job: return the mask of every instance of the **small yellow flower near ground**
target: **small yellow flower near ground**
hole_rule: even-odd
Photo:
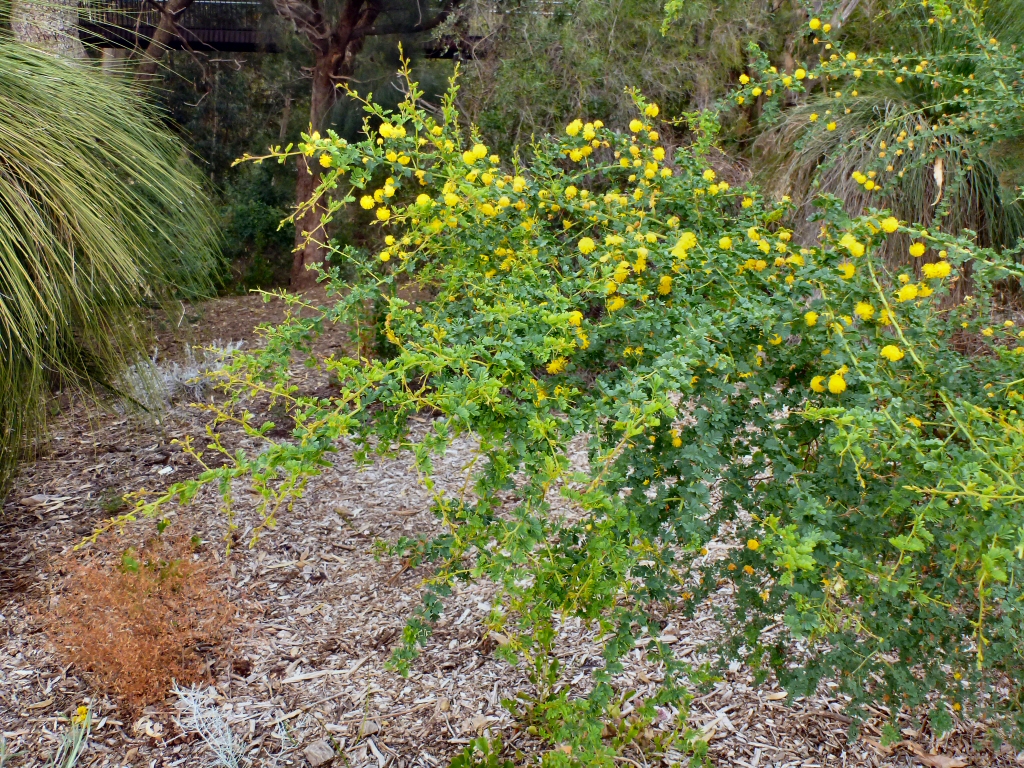
[[[926,248],[924,244],[919,242],[915,242],[910,246],[909,251],[910,255],[916,258],[922,256],[925,252]]]
[[[749,208],[753,206],[754,200],[749,197],[744,197],[741,204],[743,208]]]
[[[751,93],[754,97],[758,97],[762,94],[762,90],[759,86],[755,86],[752,90]]]
[[[808,311],[804,316],[804,320],[807,326],[811,327],[815,326],[817,322],[819,317],[818,313],[812,311]]]
[[[574,137],[579,134],[580,130],[583,128],[583,124],[581,120],[575,119],[566,126],[565,130],[568,135]]]
[[[589,237],[583,237],[578,243],[578,249],[582,254],[587,255],[593,252],[597,246],[594,240]]]
[[[578,327],[580,326],[583,318],[583,314],[579,311],[573,311],[569,313],[568,321],[571,326]]]
[[[613,312],[619,310],[625,306],[625,300],[619,296],[615,296],[608,301],[607,307],[609,311]]]
[[[672,289],[672,284],[673,280],[671,276],[667,275],[663,275],[659,280],[658,287],[657,289],[659,294],[666,295],[670,293]]]
[[[803,80],[806,78],[807,74],[806,70],[802,68],[797,68],[795,71],[793,76],[798,80]]]
[[[747,542],[747,548],[753,551],[757,551],[760,546],[760,542],[755,539],[749,539]]]
[[[832,25],[827,23],[822,26],[822,31],[826,33],[830,32],[832,27],[830,26]]]
[[[875,308],[870,303],[861,301],[857,303],[853,313],[864,320],[870,320],[873,316],[875,312]]]
[[[444,202],[447,206],[452,207],[456,206],[460,201],[459,195],[450,192],[445,194],[443,198]]]
[[[837,373],[830,376],[828,380],[828,390],[833,394],[842,394],[847,388],[847,384],[844,377],[840,374]]]
[[[679,449],[682,445],[682,439],[677,435],[672,438],[672,446]]]
[[[373,197],[369,195],[365,195],[360,198],[360,206],[364,209],[369,210],[373,208],[375,204]]]
[[[982,335],[988,337],[992,337],[994,334],[994,329],[990,327],[985,328],[981,331]]]
[[[629,124],[629,130],[633,133],[639,133],[643,128],[643,123],[637,119],[633,119]]]
[[[549,374],[555,375],[564,371],[566,366],[567,360],[563,357],[559,357],[547,363],[546,369]]]
[[[677,243],[669,253],[678,258],[686,258],[687,252],[698,244],[695,234],[689,231],[684,231],[681,235]]]
[[[390,210],[386,207],[381,207],[377,209],[376,214],[377,219],[385,223],[390,218],[391,214]]]
[[[762,238],[757,229],[755,225],[747,229],[747,235],[750,240],[756,242]]]
[[[899,302],[904,302],[911,301],[917,298],[919,292],[917,286],[912,284],[908,284],[901,287],[895,296]]]
[[[739,82],[744,85],[748,84],[750,81],[750,77],[745,74],[741,74],[739,77]]]
[[[814,392],[821,393],[825,392],[825,384],[824,386],[825,376],[816,376],[811,379],[810,386]]]
[[[320,155],[319,160],[320,165],[325,168],[328,168],[332,166],[333,160],[332,155],[325,153]]]
[[[652,103],[647,106],[644,111],[645,115],[652,118],[656,118],[658,115],[660,110],[656,103]]]
[[[840,276],[844,279],[850,279],[854,276],[856,269],[854,265],[848,261],[839,265],[838,270],[839,268]]]
[[[422,206],[429,205],[432,201],[429,195],[423,194],[419,194],[416,199],[416,204]]]
[[[913,416],[906,418],[909,423],[918,428],[920,428],[923,426],[923,422],[919,419]]]
[[[833,121],[832,121],[828,123],[826,127],[828,131],[835,131],[837,127],[837,124]]]
[[[716,172],[712,169],[707,169],[702,174],[702,178],[706,181],[710,181],[708,182],[714,181],[716,177]]]
[[[462,153],[462,159],[467,165],[471,165],[476,162],[477,158],[471,150],[467,150]]]
[[[880,355],[891,362],[896,362],[902,359],[905,354],[901,348],[895,345],[884,345],[880,351]]]
[[[929,263],[922,265],[922,273],[926,278],[933,279],[941,279],[949,276],[951,272],[951,267],[949,263],[944,261]]]
[[[891,234],[897,231],[899,227],[899,221],[894,217],[890,216],[882,220],[880,224],[883,231],[889,234]]]
[[[390,260],[391,254],[387,251],[382,251],[379,255],[379,257],[382,262],[386,262]]]
[[[809,22],[809,26],[811,30],[817,30],[821,28],[822,22],[817,18],[812,18]]]
[[[719,240],[719,247],[724,250],[731,250],[733,243],[731,237],[725,236]]]

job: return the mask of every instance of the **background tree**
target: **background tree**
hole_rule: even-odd
[[[351,78],[358,57],[368,39],[375,37],[397,37],[422,35],[449,20],[460,0],[445,0],[439,5],[408,0],[345,0],[335,6],[323,4],[318,0],[274,0],[275,8],[310,45],[315,60],[311,69],[312,84],[309,111],[309,124],[314,132],[326,129],[328,116],[337,99],[337,86]],[[325,242],[327,238],[322,223],[323,209],[313,205],[296,222],[296,248],[291,271],[292,288],[307,287],[315,283],[315,274],[307,269],[310,265],[322,262],[326,255]],[[319,167],[300,159],[295,193],[299,203],[309,200],[319,183],[320,175]]]

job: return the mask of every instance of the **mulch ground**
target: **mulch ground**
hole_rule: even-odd
[[[518,750],[529,760],[541,749],[500,704],[529,686],[524,665],[512,666],[495,655],[495,642],[483,628],[494,590],[487,582],[466,586],[452,595],[430,642],[405,678],[386,666],[428,573],[375,554],[375,542],[439,530],[409,457],[358,467],[343,444],[333,466],[313,481],[307,494],[250,548],[246,545],[259,520],[252,497],[241,491],[235,508],[239,543],[225,556],[225,521],[217,495],[209,490],[172,516],[172,529],[202,538],[204,556],[221,564],[214,586],[238,608],[239,622],[229,643],[210,649],[202,696],[221,713],[252,766],[308,765],[305,749],[325,739],[337,754],[332,765],[371,768],[442,767],[477,734],[502,735],[509,757]],[[51,440],[40,458],[24,466],[0,518],[0,728],[14,766],[44,766],[77,706],[88,701],[96,722],[80,766],[199,766],[211,763],[204,741],[179,726],[179,700],[171,696],[129,716],[122,703],[98,689],[90,675],[66,662],[44,630],[46,613],[66,590],[62,567],[74,546],[114,509],[120,495],[143,488],[156,491],[199,472],[172,442],[190,435],[202,439],[207,415],[178,403],[157,423],[126,414],[70,408],[52,425]],[[735,664],[714,687],[692,702],[691,723],[704,731],[713,765],[753,767],[1024,765],[1007,747],[995,751],[983,725],[959,719],[955,731],[939,741],[905,719],[905,742],[894,748],[880,747],[881,718],[867,724],[860,739],[851,743],[842,701],[824,684],[817,697],[789,702],[774,682],[757,685],[749,671]],[[186,328],[194,343],[243,340],[254,345],[253,326],[282,318],[281,306],[249,296],[225,298],[162,320],[160,339],[170,360],[180,344],[170,332]],[[718,631],[714,606],[731,598],[727,587],[693,619],[685,620],[665,607],[663,639],[694,664],[709,660]],[[597,631],[571,619],[561,626],[557,649],[566,686],[584,692],[591,670],[601,663]],[[655,691],[660,673],[638,647],[614,683],[643,697]],[[462,486],[475,447],[469,439],[458,442],[436,466],[438,484],[455,492]],[[111,558],[154,535],[155,524],[147,520],[84,551]],[[637,746],[624,754],[623,765],[672,765],[682,754]],[[338,348],[348,343],[342,333],[320,342]],[[673,713],[666,710],[659,724],[668,729]],[[242,436],[233,444],[253,448]],[[724,544],[707,555],[722,556]]]

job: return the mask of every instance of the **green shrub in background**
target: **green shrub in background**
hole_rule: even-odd
[[[868,206],[889,206],[900,216],[951,232],[972,229],[984,245],[1013,246],[1024,233],[1024,208],[1021,195],[1024,174],[1024,87],[1019,76],[1024,69],[1024,25],[1017,2],[998,0],[989,3],[957,0],[945,2],[899,4],[882,9],[876,22],[900,31],[880,41],[861,40],[857,26],[832,28],[827,16],[812,16],[804,31],[811,51],[806,62],[795,61],[789,69],[775,69],[757,49],[747,84],[733,97],[747,108],[756,102],[764,109],[765,130],[756,143],[764,161],[761,174],[772,191],[796,195],[809,211],[815,196],[826,191],[840,196],[852,214]],[[902,36],[906,47],[892,47],[896,36]]]
[[[734,585],[724,653],[744,659],[762,676],[773,671],[792,696],[811,694],[823,677],[835,681],[857,715],[867,703],[925,715],[933,732],[944,732],[964,709],[1010,734],[1020,734],[1024,608],[1024,433],[1021,329],[1001,315],[990,286],[1023,277],[1009,256],[875,210],[850,218],[834,197],[819,201],[816,240],[797,244],[785,222],[793,206],[719,181],[708,163],[718,125],[710,113],[690,118],[694,143],[669,155],[661,143],[660,109],[638,95],[628,132],[614,132],[597,119],[577,119],[531,148],[532,161],[505,166],[474,133],[460,129],[452,90],[437,121],[418,107],[415,84],[394,114],[368,103],[367,140],[352,144],[333,135],[306,136],[295,148],[328,169],[321,191],[332,213],[351,203],[370,211],[385,237],[377,253],[337,249],[327,278],[335,303],[270,331],[265,351],[238,356],[223,382],[231,397],[216,422],[236,418],[263,449],[232,452],[211,424],[209,448],[231,459],[110,524],[156,514],[170,501],[188,502],[205,484],[220,483],[229,505],[232,479],[249,478],[269,524],[297,497],[345,436],[357,446],[356,457],[410,450],[430,486],[432,461],[458,434],[473,433],[480,443],[468,492],[434,496],[443,534],[396,545],[412,564],[432,563],[423,606],[409,623],[394,662],[406,669],[455,580],[488,578],[500,586],[488,626],[508,641],[501,653],[527,662],[538,691],[510,707],[554,747],[544,765],[612,765],[621,733],[604,729],[628,694],[610,685],[624,655],[640,642],[662,667],[661,692],[636,708],[641,724],[660,706],[676,706],[679,727],[658,746],[700,750],[684,726],[686,668],[660,640],[652,614],[668,605],[689,615],[724,582]],[[395,352],[386,359],[313,357],[340,385],[336,397],[306,397],[291,381],[290,367],[322,325],[361,316],[371,301],[387,302],[383,329]],[[605,663],[586,696],[571,697],[552,652],[559,618],[575,616],[602,627]],[[270,440],[271,424],[247,408],[265,394],[284,406],[297,424],[289,441]],[[881,253],[896,236],[909,240],[919,274],[891,269]],[[969,264],[973,270],[974,296],[948,308],[950,291]],[[571,467],[565,447],[579,436],[588,442],[589,467]],[[413,438],[408,417],[425,410],[438,415],[425,435]],[[569,519],[549,514],[552,494],[562,494],[577,510]],[[410,280],[429,298],[410,304],[396,292]],[[712,538],[730,545],[722,558],[707,554]],[[782,620],[782,634],[769,643],[761,632]],[[359,278],[341,281],[342,263]]]
[[[43,418],[42,401],[53,387],[105,388],[117,392],[117,378],[127,362],[144,353],[145,335],[136,323],[136,309],[176,294],[197,295],[210,291],[212,273],[217,269],[219,243],[210,206],[194,168],[182,158],[182,146],[161,126],[141,99],[123,84],[87,65],[65,61],[0,38],[0,494],[4,491],[19,453],[37,434]]]

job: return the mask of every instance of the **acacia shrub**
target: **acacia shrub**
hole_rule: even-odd
[[[867,703],[928,712],[933,731],[946,731],[965,706],[983,709],[1011,732],[1020,715],[1023,526],[1024,420],[1021,415],[1022,332],[991,302],[992,281],[1021,280],[1012,259],[959,236],[929,230],[876,210],[851,218],[834,198],[819,201],[817,239],[797,244],[784,223],[792,204],[720,182],[708,161],[718,126],[712,113],[689,116],[695,142],[671,155],[660,144],[660,109],[639,96],[627,132],[579,119],[530,147],[531,163],[503,162],[458,122],[453,86],[438,121],[422,110],[411,82],[409,99],[392,112],[367,102],[367,140],[356,143],[317,133],[262,160],[304,153],[327,169],[320,191],[331,214],[352,203],[372,212],[384,243],[375,253],[337,246],[324,277],[334,302],[269,330],[265,350],[239,355],[223,375],[229,398],[210,430],[209,447],[185,446],[197,457],[220,450],[231,462],[140,503],[121,523],[191,497],[205,484],[219,483],[230,506],[232,481],[246,476],[260,495],[267,525],[292,503],[346,437],[359,458],[408,449],[431,487],[431,459],[457,435],[472,431],[480,442],[469,494],[434,496],[444,533],[395,545],[414,564],[432,562],[423,605],[410,620],[395,662],[407,667],[457,579],[491,578],[501,589],[488,625],[508,640],[501,652],[525,658],[551,695],[530,705],[539,733],[573,751],[552,750],[547,764],[613,764],[601,727],[621,696],[609,681],[638,642],[666,666],[661,692],[637,710],[674,702],[684,718],[685,667],[657,637],[652,613],[667,603],[689,614],[725,580],[734,584],[725,650],[764,673],[772,669],[792,696],[810,694],[823,676],[836,681],[857,715]],[[558,617],[577,616],[603,627],[605,664],[588,695],[571,698],[550,655]],[[373,301],[384,307],[382,329],[392,347],[387,359],[309,355],[309,340],[327,323],[345,322]],[[326,369],[339,386],[330,397],[303,395],[290,376],[296,356]],[[271,423],[246,405],[269,395],[296,420],[289,440],[270,439]],[[907,238],[920,275],[891,270],[879,251],[894,236]],[[262,444],[258,451],[231,451],[222,443],[216,423],[231,419]],[[949,308],[946,299],[968,263],[976,285],[973,296]],[[590,462],[584,473],[571,468],[565,447],[579,435],[587,439]],[[571,521],[549,514],[552,493],[562,493],[580,510]],[[409,418],[425,409],[437,416],[424,437],[412,439]],[[716,537],[731,543],[726,558],[709,558],[705,546]],[[410,280],[424,289],[415,304],[397,295]],[[782,620],[782,634],[768,643],[761,632]]]

